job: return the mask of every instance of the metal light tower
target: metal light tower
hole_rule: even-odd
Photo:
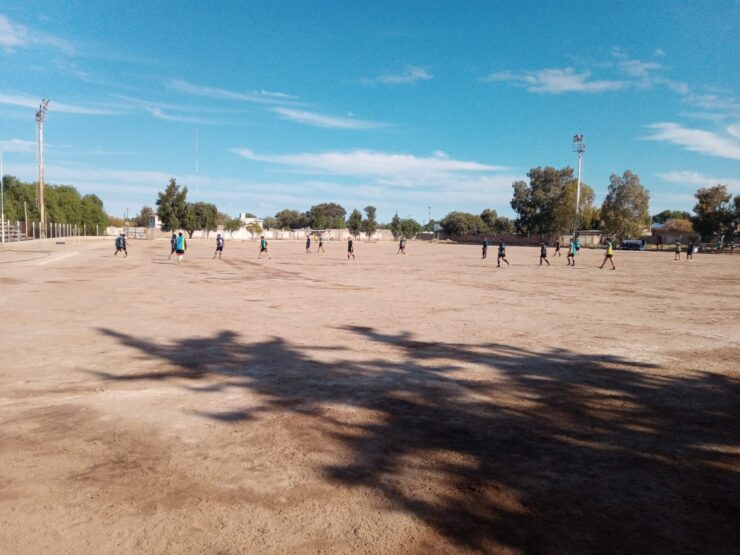
[[[578,226],[578,220],[580,205],[580,195],[583,163],[583,159],[586,147],[585,143],[583,142],[584,138],[582,134],[576,134],[573,138],[573,150],[578,154],[578,165],[577,184],[576,199],[575,214],[573,228],[573,237],[575,241]]]
[[[39,169],[38,192],[37,198],[39,210],[40,224],[40,228],[44,228],[45,220],[44,182],[43,181],[44,176],[43,155],[43,127],[49,102],[49,99],[43,99],[36,114],[36,120],[38,127],[38,155]]]

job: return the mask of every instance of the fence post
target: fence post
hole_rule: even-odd
[[[19,242],[20,242],[20,237],[21,233],[20,232],[21,230],[20,225],[20,221],[17,221],[16,224],[16,241]]]

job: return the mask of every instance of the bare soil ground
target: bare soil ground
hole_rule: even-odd
[[[35,553],[732,553],[740,546],[740,256],[696,255],[694,262],[674,262],[672,253],[616,253],[617,271],[598,270],[603,251],[581,251],[576,269],[551,256],[552,267],[539,267],[537,248],[509,248],[510,268],[496,269],[495,257],[482,261],[479,247],[409,243],[407,256],[397,256],[395,243],[356,244],[357,261],[346,261],[344,244],[328,243],[326,254],[305,255],[302,243],[272,243],[272,260],[257,260],[255,243],[227,242],[223,260],[212,260],[212,242],[192,241],[183,266],[168,260],[168,242],[132,242],[128,259],[112,257],[113,240],[72,245],[31,245],[20,251],[0,251],[0,553]]]

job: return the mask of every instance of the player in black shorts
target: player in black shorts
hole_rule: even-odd
[[[561,252],[560,251],[560,242],[558,239],[555,243],[554,248],[555,248],[554,255],[555,256],[562,256]]]
[[[488,242],[487,238],[485,238],[482,243],[482,259],[487,259]]]
[[[501,262],[502,260],[507,264],[507,268],[510,264],[506,258],[506,247],[503,241],[502,240],[499,244],[498,248],[497,263],[497,267],[501,267]]]
[[[216,257],[217,254],[220,260],[221,258],[224,247],[224,238],[219,234],[217,234],[216,241],[216,249],[214,253],[213,258],[214,260]]]
[[[540,256],[540,260],[539,265],[541,266],[544,260],[548,267],[549,266],[551,265],[547,259],[547,247],[545,242],[542,242],[541,245]]]
[[[355,257],[353,245],[353,240],[350,236],[348,239],[347,254],[347,258],[350,259],[350,256],[354,261]]]
[[[317,254],[319,252],[325,252],[323,245],[323,239],[320,235],[319,238],[319,242],[317,250]]]
[[[127,257],[127,246],[125,234],[122,233],[116,238],[115,243],[116,250],[113,254],[117,256],[118,252],[123,252],[125,257]]]
[[[173,232],[170,240],[171,246],[171,251],[169,256],[168,259],[171,259],[172,254],[175,254],[176,249],[177,235]]]
[[[306,249],[306,255],[311,254],[311,238],[309,234],[306,239],[306,243],[305,247]]]

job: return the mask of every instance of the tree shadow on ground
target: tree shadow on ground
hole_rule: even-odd
[[[190,390],[212,392],[236,386],[259,394],[264,404],[258,411],[295,411],[316,419],[323,432],[350,449],[351,461],[325,467],[326,480],[380,492],[394,509],[410,513],[461,547],[483,551],[509,548],[538,553],[734,553],[740,540],[740,380],[710,372],[692,372],[673,377],[655,367],[618,357],[580,354],[561,348],[538,352],[496,343],[473,345],[419,341],[408,333],[394,335],[363,327],[345,327],[360,342],[380,345],[389,356],[362,357],[346,348],[293,346],[281,338],[246,344],[233,332],[223,331],[213,337],[184,339],[172,344],[159,344],[107,329],[101,332],[140,352],[140,358],[166,361],[169,371],[97,375],[106,380],[193,380]],[[377,417],[360,423],[341,422],[315,407],[338,405],[369,411]],[[230,424],[258,418],[255,412],[247,410],[205,415]]]

